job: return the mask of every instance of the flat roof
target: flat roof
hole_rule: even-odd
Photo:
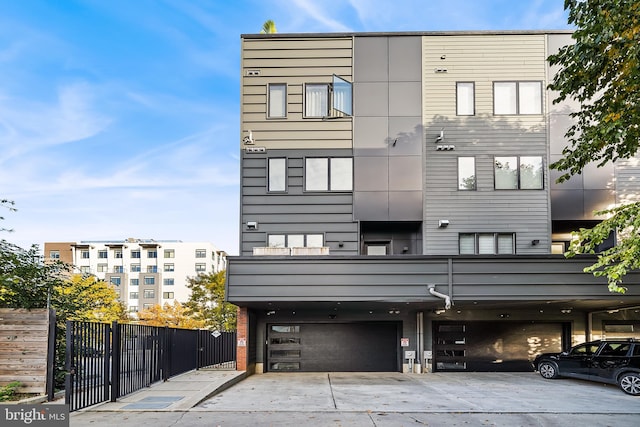
[[[275,33],[269,34],[257,33],[241,34],[241,38],[259,39],[282,38],[324,38],[347,37],[366,37],[399,36],[457,36],[480,35],[494,35],[498,36],[505,35],[532,35],[555,34],[572,34],[574,30],[475,30],[473,31],[418,31],[396,32],[347,32],[325,33]]]

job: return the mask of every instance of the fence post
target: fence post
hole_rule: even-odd
[[[71,364],[72,362],[72,358],[74,345],[73,338],[73,321],[66,321],[66,338],[65,361],[65,368],[66,372],[65,377],[65,404],[70,407],[73,393],[73,380],[74,370]]]
[[[111,402],[116,402],[119,396],[120,362],[120,353],[121,349],[119,324],[114,320],[111,327],[111,356]]]
[[[162,356],[162,380],[166,381],[170,378],[172,365],[171,362],[171,348],[172,340],[170,334],[169,326],[165,326],[163,330],[163,334],[161,343],[160,347]]]
[[[50,308],[49,311],[49,323],[47,357],[47,371],[46,386],[47,400],[50,401],[54,400],[56,355],[56,339],[57,335],[56,314],[54,309]]]

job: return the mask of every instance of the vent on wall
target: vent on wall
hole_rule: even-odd
[[[259,76],[261,74],[260,70],[246,70],[246,76]]]

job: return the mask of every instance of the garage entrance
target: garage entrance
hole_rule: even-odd
[[[524,372],[534,370],[530,362],[537,354],[547,352],[560,352],[570,341],[570,323],[551,323],[479,321],[475,322],[434,322],[433,344],[434,354],[434,371],[501,372]]]
[[[399,336],[402,325],[398,322],[364,322],[360,323],[286,324],[267,324],[267,371],[324,372],[399,372],[400,362],[398,354]]]

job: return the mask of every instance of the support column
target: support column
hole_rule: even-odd
[[[248,342],[249,332],[248,309],[245,307],[238,307],[237,314],[237,342],[236,365],[236,369],[240,371],[247,371],[248,365]]]

